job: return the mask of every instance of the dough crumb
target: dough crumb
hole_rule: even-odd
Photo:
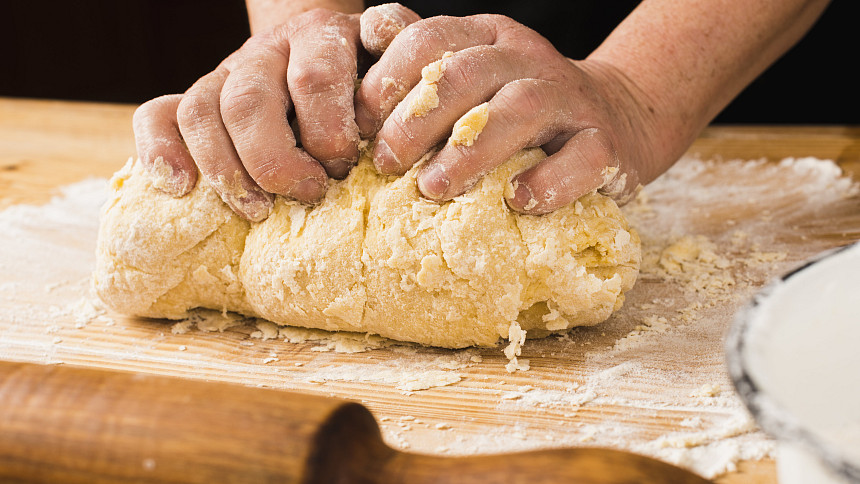
[[[438,83],[445,71],[445,65],[444,60],[454,55],[453,52],[449,51],[443,54],[442,58],[426,66],[422,70],[422,78],[416,87],[417,93],[410,101],[402,115],[401,119],[405,121],[413,117],[423,117],[432,110],[438,107],[439,103],[438,90]]]
[[[171,327],[171,334],[178,335],[185,334],[189,332],[193,326],[193,321],[189,319],[175,323]]]
[[[279,336],[279,328],[276,324],[266,321],[258,320],[255,325],[258,331],[253,332],[250,337],[257,339],[268,340],[277,339]]]
[[[716,253],[716,245],[704,236],[697,236],[684,236],[665,248],[659,256],[658,264],[663,276],[692,286],[696,292],[716,298],[725,297],[737,283],[727,269],[733,265],[726,257]]]
[[[231,328],[244,324],[248,320],[244,316],[234,313],[223,311],[217,311],[198,309],[192,316],[191,320],[195,323],[198,329],[205,332],[223,332]]]
[[[509,344],[504,350],[504,354],[509,360],[506,369],[510,374],[518,370],[525,371],[529,369],[529,364],[528,360],[518,361],[518,357],[521,355],[522,347],[526,339],[527,332],[521,328],[520,324],[516,321],[511,321],[508,333]]]
[[[472,146],[479,136],[486,125],[489,114],[489,103],[486,102],[473,108],[465,114],[455,123],[449,143],[455,146],[461,145],[464,146]]]
[[[719,384],[708,383],[691,392],[689,395],[691,397],[715,397],[721,394],[721,388]]]

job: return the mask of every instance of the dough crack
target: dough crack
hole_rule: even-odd
[[[370,208],[371,195],[369,191],[366,194],[362,209],[362,226],[361,256],[359,259],[361,265],[360,270],[360,278],[359,282],[363,291],[367,293],[367,279],[368,267],[365,258],[365,244],[367,236],[367,232]],[[361,310],[361,321],[364,321],[367,310],[368,302],[366,298],[363,302]]]

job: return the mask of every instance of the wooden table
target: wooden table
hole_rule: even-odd
[[[311,351],[312,344],[299,344],[287,351],[281,342],[259,341],[245,355],[237,342],[247,341],[250,330],[237,329],[214,335],[178,335],[190,354],[195,350],[200,359],[194,364],[156,364],[144,358],[114,358],[73,350],[71,342],[102,348],[137,344],[165,331],[164,323],[128,321],[114,315],[121,330],[114,333],[103,327],[98,332],[68,333],[62,337],[69,345],[53,355],[68,363],[279,387],[291,390],[352,398],[364,402],[384,422],[401,425],[392,431],[396,443],[408,425],[429,434],[452,421],[455,430],[479,432],[513,418],[536,422],[548,429],[566,423],[562,414],[517,415],[515,410],[496,411],[499,396],[513,385],[559,384],[558,370],[573,363],[585,365],[583,354],[569,354],[567,361],[549,356],[532,360],[533,371],[511,375],[504,373],[500,350],[478,350],[484,363],[463,369],[463,381],[453,386],[431,389],[409,397],[387,386],[348,381],[323,385],[304,379],[293,380],[268,372],[257,372],[260,360],[273,350],[279,352],[281,367],[311,365],[325,355]],[[45,101],[0,99],[0,210],[15,204],[42,204],[55,194],[57,187],[91,177],[109,177],[135,150],[130,120],[135,106]],[[804,127],[720,126],[707,128],[690,150],[705,159],[746,159],[812,156],[835,160],[848,174],[860,174],[860,127]],[[773,461],[768,459],[740,463],[739,470],[722,476],[717,482],[776,482]],[[596,423],[621,410],[609,404],[580,407],[574,418]],[[326,362],[391,361],[395,352],[379,350],[361,354],[328,356]],[[12,345],[4,354],[0,346],[0,359],[44,362],[37,353]],[[663,431],[675,429],[681,420],[659,415],[653,419],[642,417],[644,425],[653,425]],[[614,332],[611,325],[605,332],[580,333],[608,344],[630,328]],[[0,317],[0,338],[15,324]],[[849,230],[842,243],[860,238],[857,230]],[[487,389],[493,392],[496,406],[487,406]],[[41,329],[32,338],[50,340]],[[3,274],[0,283],[15,279],[13,275]],[[404,416],[419,416],[419,424]],[[444,438],[434,434],[429,438],[444,442]],[[444,350],[428,354],[445,357]],[[154,346],[146,351],[168,351]],[[553,346],[537,346],[541,352]],[[223,365],[212,363],[222,358]],[[533,438],[528,427],[526,437]]]

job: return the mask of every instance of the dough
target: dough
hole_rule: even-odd
[[[546,157],[539,148],[521,151],[462,196],[441,205],[421,198],[416,185],[417,165],[401,178],[377,175],[367,152],[345,180],[333,183],[322,203],[312,208],[278,196],[271,217],[260,223],[250,223],[233,214],[202,177],[192,192],[178,200],[156,189],[139,162],[130,161],[110,180],[113,193],[102,212],[94,280],[97,293],[108,306],[124,314],[175,319],[187,317],[189,309],[204,307],[261,317],[279,324],[371,333],[399,340],[452,348],[494,345],[517,324],[532,337],[601,322],[624,303],[623,293],[634,285],[640,262],[640,241],[612,200],[594,192],[547,216],[515,215],[502,198],[512,176]]]
[[[417,87],[417,94],[408,101],[405,111],[402,114],[402,119],[406,120],[412,117],[422,117],[439,106],[438,87],[438,83],[444,74],[446,67],[444,60],[454,55],[453,52],[449,51],[443,54],[442,58],[426,66],[422,70],[422,77]]]
[[[472,146],[479,136],[488,121],[489,113],[489,103],[486,102],[471,109],[455,123],[449,142],[453,145]]]

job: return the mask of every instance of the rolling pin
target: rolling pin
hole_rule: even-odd
[[[0,362],[0,483],[275,483],[357,483],[366,484],[485,483],[704,483],[709,482],[685,470],[636,454],[597,448],[543,450],[513,454],[460,457],[440,457],[399,452],[385,445],[373,415],[360,404],[337,399],[236,385],[94,369]]]

